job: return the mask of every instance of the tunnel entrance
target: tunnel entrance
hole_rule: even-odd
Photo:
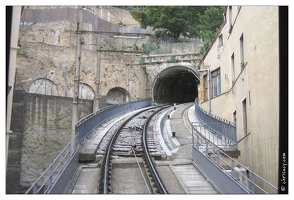
[[[182,66],[173,66],[162,71],[158,74],[155,80],[153,88],[153,92],[154,102],[159,103],[182,103],[193,102],[198,95],[198,89],[197,85],[199,84],[199,80],[189,68]]]

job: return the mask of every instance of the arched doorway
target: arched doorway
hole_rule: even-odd
[[[29,93],[42,94],[49,95],[58,96],[57,87],[51,80],[43,78],[41,78],[36,80],[31,84],[31,85],[29,89]]]
[[[93,100],[94,98],[94,94],[95,96],[94,90],[88,85],[84,83],[80,83],[79,86],[79,98],[82,99],[86,99]],[[75,87],[72,87],[69,91],[68,97],[73,97],[73,88]]]
[[[119,87],[115,87],[115,88],[110,89],[107,94],[106,98],[106,102],[108,105],[112,105],[121,104],[127,102],[127,100],[129,95],[125,89]]]

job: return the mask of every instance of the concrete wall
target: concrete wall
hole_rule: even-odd
[[[20,184],[22,188],[29,187],[43,172],[61,151],[71,139],[72,113],[72,98],[33,94],[26,93],[25,96],[25,108],[23,140],[22,151]],[[80,119],[91,113],[93,104],[92,100],[83,100],[83,104],[79,104],[79,119]]]
[[[239,142],[238,147],[241,152],[240,161],[261,176],[274,185],[278,186],[278,153],[279,131],[279,75],[278,17],[278,6],[232,6],[232,26],[230,26],[229,13],[229,9],[227,9],[227,21],[219,33],[215,42],[201,63],[201,69],[210,68],[211,72],[219,67],[221,71],[221,93],[218,97],[211,98],[211,112],[216,115],[234,122],[233,113],[236,110],[237,128],[237,134],[238,140],[245,138]],[[203,96],[203,79],[199,88],[201,106],[206,110],[208,107],[208,101],[204,101]],[[246,65],[242,69],[241,65],[240,38],[243,33],[244,59]],[[243,119],[244,119],[243,102],[246,97],[247,117],[247,132],[244,132]],[[234,64],[235,68],[233,73],[231,59],[232,54],[234,54]],[[223,36],[223,46],[220,46],[219,39],[220,34]]]
[[[10,129],[13,130],[9,137],[9,142],[7,154],[8,154],[7,168],[6,171],[6,194],[19,194],[21,190],[20,186],[21,164],[22,149],[23,139],[23,135],[25,119],[24,117],[25,113],[25,92],[22,90],[13,90],[14,95],[12,107],[12,117]]]

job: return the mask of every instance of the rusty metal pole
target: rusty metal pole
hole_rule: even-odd
[[[126,103],[130,102],[129,101],[129,65],[127,65],[126,74]]]
[[[93,110],[94,112],[99,110],[99,94],[100,78],[100,71],[101,55],[101,34],[99,34],[99,36],[97,38],[97,60],[96,77],[96,90],[95,94]]]
[[[83,10],[81,6],[79,6],[78,9],[77,29],[76,33],[77,35],[77,45],[76,49],[75,66],[74,88],[73,95],[73,104],[72,121],[71,146],[71,152],[73,152],[74,146],[75,141],[73,140],[75,137],[75,125],[78,119],[78,112],[79,92],[80,72],[81,59],[81,55],[82,35],[82,31],[81,33],[82,28],[82,24]]]

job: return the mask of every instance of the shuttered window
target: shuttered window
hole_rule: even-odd
[[[213,92],[213,97],[218,96],[221,92],[221,84],[220,73],[220,69],[218,69],[212,72],[212,76]]]

